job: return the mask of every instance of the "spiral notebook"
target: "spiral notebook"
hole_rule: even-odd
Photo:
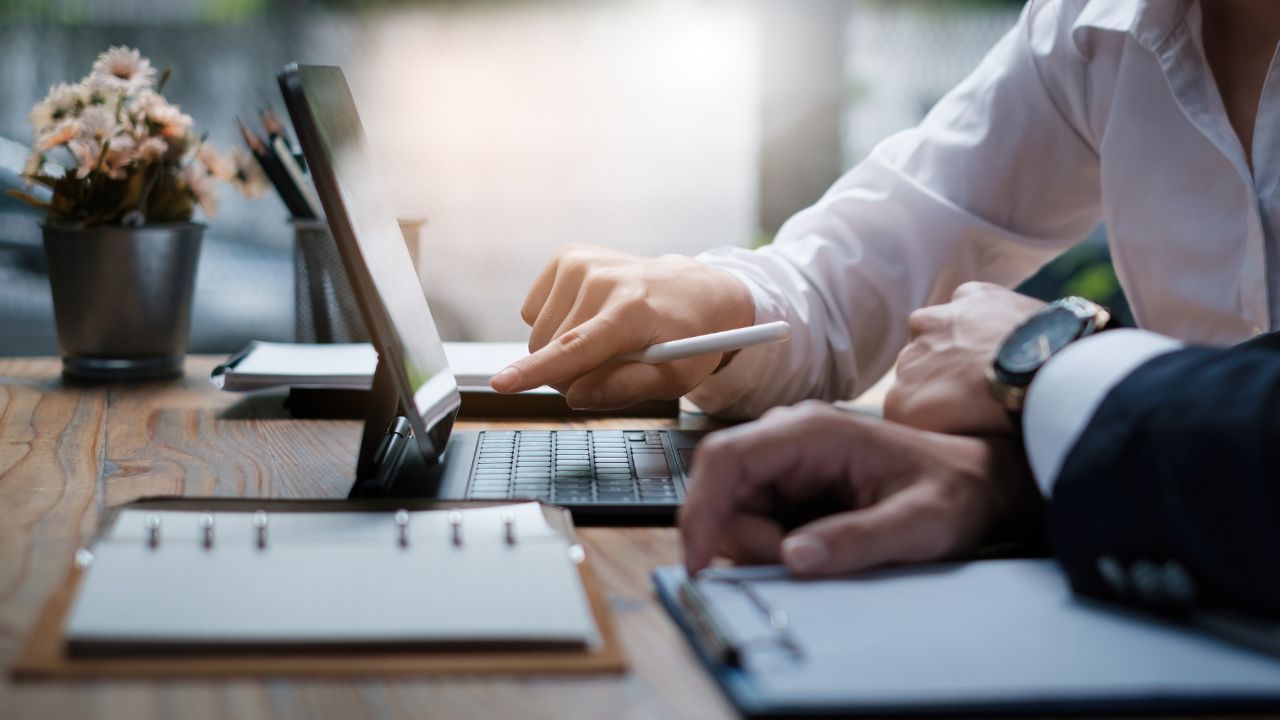
[[[566,510],[536,503],[446,502],[422,499],[282,500],[220,498],[151,498],[109,510],[89,548],[79,551],[65,581],[51,594],[11,672],[16,680],[279,676],[332,677],[402,675],[618,673],[627,666],[609,608]]]
[[[627,668],[611,613],[566,509],[537,503],[447,502],[424,500],[251,500],[245,498],[148,498],[108,511],[91,545],[79,552],[65,582],[51,594],[11,672],[16,680],[112,678],[224,678],[251,676],[453,675],[619,673]]]
[[[599,634],[571,553],[571,541],[548,524],[537,502],[487,508],[347,513],[288,513],[130,509],[122,512],[82,559],[89,567],[67,620],[65,636],[71,654],[103,654],[362,647],[587,647],[599,642]]]

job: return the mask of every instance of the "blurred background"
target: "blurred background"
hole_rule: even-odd
[[[528,336],[517,310],[534,275],[559,246],[572,242],[595,243],[646,255],[696,252],[724,244],[751,246],[768,242],[786,217],[807,205],[880,139],[919,120],[938,98],[967,73],[1016,19],[1022,2],[963,0],[266,0],[0,0],[0,166],[20,168],[32,136],[25,116],[54,83],[77,81],[108,45],[128,44],[174,74],[165,91],[223,151],[238,143],[236,117],[251,119],[265,106],[284,111],[275,82],[275,70],[290,61],[341,65],[346,70],[395,208],[403,217],[425,217],[420,274],[446,340],[517,340]],[[197,287],[191,351],[229,353],[253,339],[290,340],[294,335],[293,237],[284,208],[274,194],[251,202],[224,188],[219,213],[209,223]],[[58,353],[37,217],[0,208],[0,356]],[[1100,232],[1090,241],[1041,272],[1025,289],[1046,298],[1072,293],[1123,305]]]

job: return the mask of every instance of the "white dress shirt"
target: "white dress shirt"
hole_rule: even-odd
[[[726,248],[699,255],[699,260],[737,275],[753,293],[757,323],[787,319],[795,330],[791,342],[746,349],[689,395],[708,413],[746,417],[806,398],[853,398],[888,371],[906,340],[906,315],[916,308],[948,300],[956,285],[971,279],[1013,286],[1105,222],[1118,275],[1140,326],[1190,343],[1231,344],[1272,327],[1280,269],[1276,249],[1280,204],[1273,197],[1280,182],[1280,74],[1271,67],[1258,112],[1253,148],[1255,177],[1227,117],[1201,44],[1199,3],[1194,0],[1036,0],[968,78],[941,100],[918,126],[886,139],[813,205],[787,221],[772,245],[758,250]]]

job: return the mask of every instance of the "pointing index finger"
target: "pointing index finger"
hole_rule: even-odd
[[[537,351],[507,367],[492,378],[490,384],[494,390],[504,393],[516,393],[574,378],[598,367],[618,354],[631,350],[643,342],[637,335],[633,324],[616,322],[611,315],[599,315],[564,333]]]

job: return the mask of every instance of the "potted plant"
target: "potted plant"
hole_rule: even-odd
[[[27,181],[50,189],[48,201],[18,191],[14,195],[46,210],[43,232],[64,374],[76,379],[147,379],[180,375],[187,344],[196,271],[204,226],[192,221],[197,207],[210,218],[217,210],[217,182],[230,182],[251,198],[265,192],[266,180],[252,159],[235,148],[231,159],[220,154],[194,131],[192,119],[160,95],[170,72],[157,79],[154,67],[135,49],[114,46],[98,57],[89,75],[77,84],[57,84],[28,116],[37,140],[24,172]]]

